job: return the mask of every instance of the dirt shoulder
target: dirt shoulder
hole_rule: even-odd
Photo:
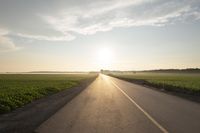
[[[81,82],[79,86],[59,92],[50,96],[45,97],[41,99],[34,101],[31,103],[21,108],[17,109],[14,111],[6,114],[0,115],[0,132],[3,133],[32,133],[34,130],[36,128],[43,122],[46,120],[56,112],[67,103],[76,96],[83,90],[91,83],[97,78],[91,78],[93,79],[88,79]]]

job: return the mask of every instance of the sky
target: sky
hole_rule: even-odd
[[[151,69],[186,68],[200,68],[200,0],[0,0],[0,72],[15,72],[38,71],[94,71],[102,69],[119,70],[147,70]]]

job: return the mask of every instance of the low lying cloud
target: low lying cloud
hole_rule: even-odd
[[[2,26],[9,30],[11,33],[20,38],[24,38],[36,40],[55,41],[70,41],[76,38],[77,34],[86,35],[96,34],[98,32],[104,32],[109,31],[115,28],[121,27],[146,26],[164,26],[170,24],[174,24],[177,22],[192,22],[200,20],[200,0],[131,0],[85,0],[76,0],[78,1],[71,0],[49,1],[48,4],[43,1],[28,1],[24,2],[23,0],[13,1],[0,1],[0,26]],[[7,44],[9,48],[10,47],[14,47],[14,43],[7,37],[1,35],[1,45],[5,47],[3,44]]]

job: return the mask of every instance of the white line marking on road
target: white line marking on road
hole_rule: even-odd
[[[152,117],[141,107],[130,97],[117,85],[110,79],[113,85],[117,88],[131,101],[137,108],[143,112],[145,116],[151,120],[163,133],[170,133],[163,127]]]

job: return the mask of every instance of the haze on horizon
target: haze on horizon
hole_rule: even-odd
[[[27,1],[23,0],[0,0],[0,72],[44,71],[94,71],[102,69],[121,70],[140,70],[157,69],[180,68],[200,68],[200,62],[200,0],[108,0],[42,0]]]

